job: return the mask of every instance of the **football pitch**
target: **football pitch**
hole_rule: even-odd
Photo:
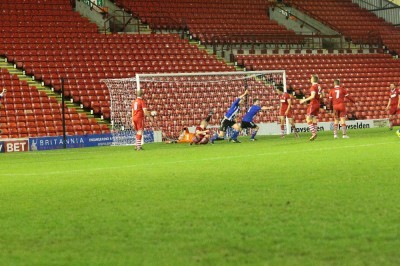
[[[185,144],[146,144],[143,151],[134,151],[132,147],[107,147],[6,154],[0,155],[0,250],[1,265],[400,265],[400,138],[386,128],[363,130],[349,130],[350,139],[334,139],[331,132],[322,132],[314,142],[308,141],[310,134],[301,134],[300,140],[289,136],[282,140],[277,136],[260,136],[256,142],[250,142],[248,137],[241,137],[242,144],[218,142],[214,145],[192,146]]]

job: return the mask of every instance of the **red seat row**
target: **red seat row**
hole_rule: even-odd
[[[187,0],[179,1],[137,0],[139,1],[123,0],[117,0],[116,4],[128,10],[132,13],[139,16],[141,21],[148,24],[154,29],[182,29],[189,30],[190,34],[195,38],[206,44],[223,41],[215,39],[224,36],[223,42],[244,42],[236,35],[258,35],[275,34],[275,41],[280,42],[298,43],[299,39],[293,31],[288,30],[268,18],[268,11],[269,5],[268,1],[243,1],[239,0],[221,1],[203,1],[195,2]],[[254,42],[261,41],[269,41],[256,36]]]
[[[365,112],[357,116],[360,118],[387,118],[387,113],[385,109],[388,101],[389,85],[391,83],[400,84],[400,61],[393,59],[391,55],[387,54],[338,54],[334,55],[330,54],[303,54],[301,55],[237,55],[236,58],[238,64],[243,66],[250,70],[264,70],[268,69],[272,70],[277,69],[286,70],[287,80],[287,85],[298,92],[301,91],[307,95],[309,86],[309,81],[311,74],[318,74],[320,78],[320,82],[326,93],[332,86],[333,80],[339,78],[343,84],[357,101],[361,103],[359,108],[352,106],[353,110]],[[294,105],[295,113],[305,113],[305,106],[295,102]],[[321,115],[320,119],[328,121],[332,117],[327,115]],[[303,122],[304,116],[295,117],[297,122]]]
[[[400,53],[400,30],[393,25],[380,18],[374,14],[366,10],[361,8],[350,0],[333,1],[327,0],[289,0],[290,4],[331,27],[341,33],[346,37],[350,39],[355,43],[364,43],[373,42],[376,40],[375,36],[379,36],[388,49]]]

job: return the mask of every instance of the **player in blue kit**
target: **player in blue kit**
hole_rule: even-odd
[[[252,141],[256,140],[255,139],[255,137],[259,128],[253,121],[254,116],[260,111],[263,110],[270,110],[274,108],[272,107],[262,106],[261,108],[259,99],[254,99],[253,101],[253,105],[249,108],[247,112],[244,116],[242,120],[241,127],[243,129],[249,128],[253,129],[253,132],[250,139]]]
[[[248,93],[247,89],[243,94],[238,97],[232,104],[224,116],[224,117],[221,121],[220,127],[219,129],[219,133],[215,133],[213,137],[210,139],[211,143],[214,143],[214,141],[223,140],[225,136],[226,132],[229,127],[233,129],[233,133],[231,137],[230,138],[232,142],[236,143],[240,143],[240,142],[237,138],[241,129],[240,124],[236,122],[236,115],[240,112],[241,108],[244,104],[244,101],[245,97]]]

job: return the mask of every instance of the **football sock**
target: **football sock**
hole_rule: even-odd
[[[339,124],[334,124],[334,131],[333,129],[334,133],[333,131],[335,137],[337,135],[338,125]]]
[[[237,130],[233,130],[233,132],[231,138],[231,139],[236,140],[237,140],[238,134],[239,136],[239,131]]]
[[[256,129],[252,134],[251,137],[251,139],[254,139],[257,133]]]
[[[293,126],[291,127],[294,134],[298,133],[297,132],[297,130],[295,126]]]
[[[346,124],[341,124],[342,128],[342,132],[344,136],[345,135],[347,134],[347,128]]]
[[[308,125],[311,133],[314,135],[314,132],[313,134],[314,130],[314,126],[312,122],[309,122]]]
[[[218,134],[219,133],[215,133],[211,138],[211,141],[214,141],[219,139]]]
[[[212,116],[214,112],[212,111],[210,111],[210,112],[206,119],[204,119],[208,122],[210,122]]]
[[[280,126],[281,130],[281,135],[284,135],[285,131],[284,133],[284,125],[282,125]]]
[[[315,135],[317,134],[317,123],[313,123],[313,129],[312,134]]]
[[[136,149],[140,149],[141,147],[142,134],[136,134]]]

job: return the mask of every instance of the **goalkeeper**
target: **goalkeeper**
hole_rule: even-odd
[[[210,140],[210,141],[213,145],[214,141],[224,140],[225,135],[228,128],[232,128],[233,129],[233,133],[231,137],[231,141],[235,143],[240,143],[240,142],[237,138],[241,129],[241,128],[240,124],[236,122],[236,116],[238,112],[240,112],[241,107],[244,105],[246,94],[247,96],[248,92],[247,89],[243,94],[238,97],[232,104],[221,121],[220,127],[219,129],[219,133],[215,133]]]

